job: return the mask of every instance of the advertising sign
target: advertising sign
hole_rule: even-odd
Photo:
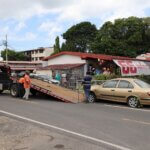
[[[122,76],[128,76],[143,75],[150,75],[150,62],[146,61],[142,61],[130,60],[112,60],[121,68],[121,72]]]

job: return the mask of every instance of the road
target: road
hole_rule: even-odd
[[[26,101],[11,97],[7,94],[2,94],[0,97],[0,111],[3,111],[20,116],[24,119],[29,119],[33,122],[59,131],[70,136],[74,136],[77,138],[81,138],[81,140],[87,140],[92,142],[103,144],[106,146],[111,147],[111,146],[115,149],[119,148],[123,150],[127,149],[140,150],[150,150],[150,107],[139,109],[134,109],[130,108],[124,104],[100,102],[92,104],[87,104],[83,103],[77,104],[65,103],[54,100],[51,98],[41,98],[37,97],[35,98],[31,98],[31,101]]]

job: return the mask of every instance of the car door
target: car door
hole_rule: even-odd
[[[114,94],[116,101],[125,102],[126,102],[128,96],[131,95],[132,91],[133,92],[134,87],[131,82],[124,80],[120,80],[116,89],[116,90]]]
[[[107,81],[104,83],[103,84],[101,87],[102,88],[97,89],[100,91],[98,91],[99,95],[97,96],[101,99],[108,100],[114,100],[114,93],[116,89],[116,87],[118,83],[119,80],[110,80],[108,81]]]

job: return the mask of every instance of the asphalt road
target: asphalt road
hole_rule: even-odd
[[[100,102],[99,103],[89,104],[82,103],[78,104],[73,104],[56,101],[51,98],[47,98],[41,97],[31,98],[31,101],[27,101],[21,100],[17,98],[13,98],[7,94],[2,94],[0,97],[0,111],[4,111],[34,120],[40,123],[49,127],[56,127],[55,130],[62,128],[61,133],[64,129],[64,132],[70,136],[73,134],[77,138],[81,138],[81,140],[86,140],[94,142],[95,140],[95,144],[102,142],[105,145],[112,146],[110,145],[114,143],[113,148],[116,149],[120,146],[124,150],[127,148],[135,150],[150,150],[150,107],[139,109],[132,109],[124,104]]]

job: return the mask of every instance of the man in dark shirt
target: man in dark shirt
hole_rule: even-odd
[[[25,75],[22,75],[22,76],[19,80],[18,83],[19,97],[22,98],[25,92],[24,86],[23,85],[25,81],[24,82],[24,77],[22,77]]]
[[[87,72],[85,78],[84,76],[83,87],[86,99],[86,101],[84,102],[88,102],[89,92],[90,94],[91,83],[92,77],[90,76],[90,72]]]

